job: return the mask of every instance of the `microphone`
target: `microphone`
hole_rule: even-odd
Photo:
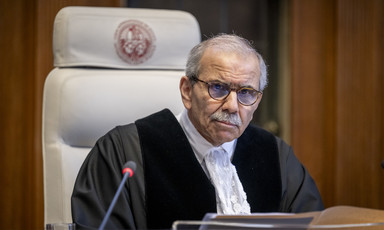
[[[381,163],[381,167],[384,168],[384,159]]]
[[[132,161],[129,161],[125,163],[123,167],[123,174],[124,176],[120,184],[118,189],[115,194],[115,195],[101,224],[99,227],[99,230],[103,230],[109,218],[120,194],[128,177],[132,177],[136,168],[136,163]]]

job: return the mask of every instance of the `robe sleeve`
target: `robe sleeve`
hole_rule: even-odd
[[[323,203],[319,192],[315,183],[313,179],[307,170],[296,157],[293,152],[292,148],[283,141],[277,137],[277,141],[279,149],[281,169],[282,186],[283,190],[282,199],[280,210],[282,212],[287,212],[296,213],[314,211],[319,211],[324,209]]]
[[[84,162],[78,174],[75,184],[71,200],[73,221],[76,225],[77,229],[97,229],[101,223],[116,192],[123,177],[122,172],[122,168],[125,162],[132,160],[136,162],[137,168],[133,177],[129,178],[119,197],[108,222],[105,229],[126,229],[145,228],[145,218],[145,214],[143,206],[143,199],[142,163],[136,128],[133,124],[125,127],[117,127],[98,140]]]

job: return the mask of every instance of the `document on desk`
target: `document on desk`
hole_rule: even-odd
[[[349,206],[334,206],[321,211],[291,214],[283,213],[256,213],[249,215],[220,215],[213,213],[206,214],[203,220],[200,229],[208,230],[215,229],[289,229],[347,229],[351,228],[356,229],[365,229],[369,230],[378,229],[384,229],[384,210],[373,209]]]
[[[214,213],[207,213],[203,219],[203,223],[200,228],[200,230],[225,229],[292,229],[306,229],[320,214],[320,212],[309,212],[307,213],[298,214],[280,213],[255,213],[248,215],[221,215]]]

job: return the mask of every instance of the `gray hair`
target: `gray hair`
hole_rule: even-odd
[[[248,55],[253,54],[259,59],[260,77],[259,90],[263,91],[266,86],[268,82],[267,75],[267,68],[263,58],[255,49],[248,40],[236,35],[220,34],[204,41],[197,45],[190,51],[186,66],[186,74],[190,79],[194,76],[198,76],[200,72],[200,61],[202,57],[204,52],[207,48],[214,47],[219,47],[220,49],[225,51],[238,53],[244,55]]]

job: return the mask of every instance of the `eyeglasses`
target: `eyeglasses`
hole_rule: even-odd
[[[237,97],[238,102],[243,105],[248,106],[252,105],[261,97],[262,93],[262,92],[254,89],[250,87],[242,87],[238,89],[232,88],[228,84],[217,82],[206,82],[197,78],[198,77],[192,76],[191,79],[195,81],[205,83],[208,87],[208,92],[211,98],[215,99],[216,100],[224,100],[227,98],[231,91],[236,91]]]

